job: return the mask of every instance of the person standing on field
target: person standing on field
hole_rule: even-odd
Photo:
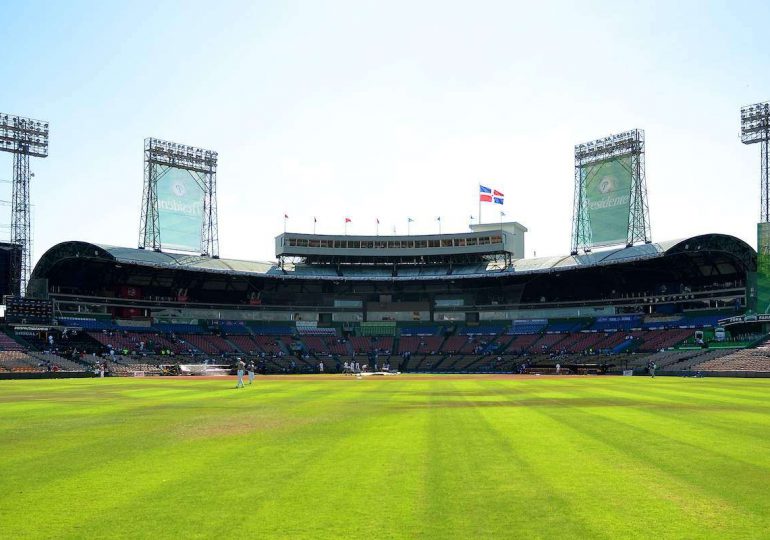
[[[244,388],[244,384],[243,380],[245,364],[239,357],[236,364],[237,376],[237,383],[236,388]]]
[[[323,362],[319,362],[319,373],[324,373],[324,366]]]
[[[252,384],[253,384],[255,373],[255,366],[253,360],[250,360],[247,366],[248,377],[250,386]]]

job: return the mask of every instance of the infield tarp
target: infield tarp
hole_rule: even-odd
[[[581,174],[585,189],[588,218],[592,235],[591,246],[607,246],[625,243],[627,239],[629,220],[632,179],[632,163],[631,156],[623,156],[586,165],[581,168]]]
[[[169,166],[162,171],[157,182],[158,210],[161,246],[165,249],[194,252],[200,253],[203,218],[204,191],[196,179],[198,173]]]

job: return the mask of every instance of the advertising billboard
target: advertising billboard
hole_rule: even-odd
[[[757,261],[756,284],[756,313],[770,313],[770,223],[757,223]]]
[[[181,251],[200,252],[203,221],[204,191],[196,172],[172,167],[165,167],[157,180],[157,194],[160,241],[163,248]]]
[[[591,247],[606,246],[626,243],[628,234],[632,179],[632,156],[621,156],[589,164],[582,166],[580,172],[585,190],[586,204],[592,239]]]

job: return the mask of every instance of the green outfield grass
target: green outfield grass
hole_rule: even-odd
[[[770,379],[592,378],[400,377],[357,380],[321,376],[310,378],[259,378],[254,386],[235,391],[231,380],[159,379],[0,381],[0,538],[148,537],[153,538],[561,538],[768,538],[770,527]]]

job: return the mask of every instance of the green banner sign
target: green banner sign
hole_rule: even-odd
[[[197,173],[182,169],[170,167],[162,170],[157,183],[158,207],[160,238],[162,248],[183,251],[200,252],[203,217],[204,191],[196,179]]]
[[[582,181],[584,182],[588,216],[588,220],[592,234],[591,247],[621,244],[627,241],[629,222],[632,179],[632,163],[631,156],[623,156],[586,165],[581,168]]]
[[[770,223],[757,223],[757,261],[756,284],[756,313],[770,313]]]

